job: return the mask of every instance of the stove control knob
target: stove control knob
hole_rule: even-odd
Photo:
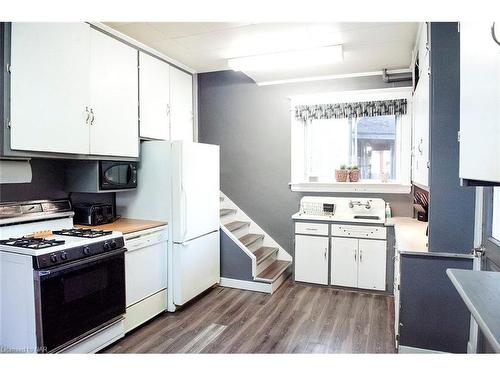
[[[67,260],[68,257],[66,252],[62,252],[60,255],[61,260]]]
[[[56,254],[51,254],[50,256],[50,260],[52,263],[56,263],[58,259]]]
[[[105,243],[104,241],[103,248],[106,252],[107,251],[111,249],[111,245],[106,241]]]
[[[89,246],[85,246],[84,248],[83,246],[83,254],[86,255],[90,255],[90,248]]]
[[[112,240],[111,243],[111,247],[112,249],[116,249],[117,247],[117,242],[114,240]]]

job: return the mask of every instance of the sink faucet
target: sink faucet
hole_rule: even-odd
[[[367,209],[370,209],[371,207],[370,201],[368,199],[365,204],[360,201],[352,201],[352,199],[349,203],[349,206],[351,209],[355,207],[353,206],[363,206]]]

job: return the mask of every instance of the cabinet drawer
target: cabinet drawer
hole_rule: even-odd
[[[384,227],[367,226],[353,225],[342,225],[332,224],[332,236],[347,237],[361,238],[382,239],[386,239],[386,228]]]
[[[328,234],[328,224],[313,223],[301,222],[297,222],[295,225],[295,233],[300,234],[322,235],[327,236]]]

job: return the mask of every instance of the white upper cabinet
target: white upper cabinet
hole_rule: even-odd
[[[170,67],[170,103],[171,107],[170,118],[170,140],[180,140],[193,141],[193,83],[191,75],[173,67]]]
[[[140,113],[140,137],[150,139],[169,140],[170,114],[170,65],[143,52],[139,52],[139,91]]]
[[[427,188],[429,184],[429,129],[430,123],[429,119],[430,109],[429,103],[430,103],[429,55],[427,30],[427,23],[422,23],[419,32],[419,37],[416,46],[416,51],[418,58],[418,66],[419,78],[413,95],[412,116],[412,128],[413,132],[412,143],[412,182],[417,185],[423,188]]]
[[[87,114],[85,109],[89,102],[88,80],[90,37],[90,25],[83,23],[12,23],[11,56],[11,149],[18,150],[85,154],[89,154],[89,127],[86,123]]]
[[[16,150],[118,157],[139,157],[138,121],[138,89],[137,50],[92,28],[87,23],[13,23],[11,45],[11,149]]]
[[[91,111],[90,128],[90,154],[129,157],[139,157],[138,124],[138,91],[137,50],[92,28],[91,32],[90,55],[90,107]]]
[[[459,177],[463,179],[486,181],[500,183],[500,45],[495,42],[492,35],[492,24],[488,22],[474,23],[460,22],[460,154]],[[497,21],[496,26],[497,41],[500,38],[500,25]]]

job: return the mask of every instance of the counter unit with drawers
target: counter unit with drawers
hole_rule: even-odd
[[[389,291],[387,279],[387,229],[384,225],[384,221],[375,223],[354,220],[347,222],[344,215],[338,220],[335,212],[316,213],[317,219],[306,211],[295,214],[292,218],[295,222],[295,280],[310,283],[382,291]],[[345,205],[352,201],[348,198],[327,198],[333,201],[325,204]],[[384,207],[383,201],[378,204],[370,204],[379,210]],[[313,197],[304,197],[305,200]]]

